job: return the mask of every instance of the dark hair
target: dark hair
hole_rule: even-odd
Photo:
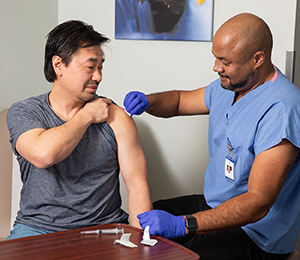
[[[80,48],[91,47],[89,46],[101,45],[109,41],[109,38],[108,38],[94,30],[92,26],[78,20],[71,20],[60,24],[50,31],[47,37],[47,41],[45,46],[44,69],[44,74],[48,82],[54,82],[57,77],[52,64],[52,58],[57,55],[62,58],[62,61],[67,67],[72,59],[72,55],[77,52]]]

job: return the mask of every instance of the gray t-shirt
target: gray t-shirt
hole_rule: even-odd
[[[107,223],[126,223],[129,215],[121,209],[121,200],[119,188],[119,165],[117,155],[117,144],[113,130],[106,122],[90,125],[75,149],[66,159],[46,169],[39,169],[19,155],[15,148],[16,141],[22,133],[35,128],[49,129],[66,123],[51,109],[48,100],[48,93],[12,104],[7,116],[7,122],[11,137],[10,142],[19,162],[23,186],[21,192],[20,206],[15,223],[20,223],[37,228],[53,231],[57,231]]]

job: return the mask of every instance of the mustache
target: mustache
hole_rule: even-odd
[[[218,72],[218,74],[219,76],[229,78],[226,74],[223,74]]]
[[[85,87],[90,86],[92,86],[97,85],[98,87],[99,83],[100,82],[94,81],[89,81],[91,82],[87,82],[85,85]]]

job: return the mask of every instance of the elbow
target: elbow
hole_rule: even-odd
[[[259,191],[251,190],[246,193],[246,196],[251,196],[249,197],[250,199],[248,204],[247,202],[247,207],[251,210],[249,211],[248,212],[248,222],[250,223],[254,223],[264,218],[269,212],[276,200],[276,196],[273,194],[268,193]],[[246,208],[245,211],[246,213]]]
[[[44,169],[48,168],[54,164],[55,164],[55,161],[53,157],[49,152],[50,151],[44,151],[42,152],[41,152],[30,161],[33,165],[39,169]]]
[[[255,214],[252,215],[252,217],[249,222],[252,223],[253,223],[257,222],[265,217],[269,212],[272,205],[268,205],[270,204],[263,206],[258,209]]]
[[[250,223],[253,223],[257,222],[262,219],[267,215],[269,211],[264,211],[266,212],[261,212],[258,214],[257,214],[254,216],[253,217],[250,221]]]
[[[52,165],[45,163],[35,162],[37,163],[33,163],[34,166],[39,169],[46,169],[50,167]]]

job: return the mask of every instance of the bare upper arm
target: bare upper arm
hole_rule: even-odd
[[[141,144],[139,138],[137,129],[135,123],[131,117],[129,117],[123,109],[115,105],[111,105],[109,117],[107,121],[112,128],[115,134],[117,142],[118,148],[118,158],[122,175],[127,186],[126,181],[130,180],[134,174],[134,178],[131,180],[138,180],[138,177],[144,178],[147,176],[146,161]],[[139,173],[138,175],[135,173]]]
[[[275,201],[282,187],[288,173],[290,169],[294,163],[299,153],[299,149],[292,144],[288,140],[284,139],[277,145],[257,155],[252,166],[249,178],[248,187],[248,192],[252,192],[258,195],[261,200],[261,203],[266,205],[269,209]]]
[[[194,90],[188,91],[180,91],[179,113],[181,115],[190,115],[203,114],[207,114],[210,112],[209,111],[206,106],[204,101],[204,97],[205,87]]]

